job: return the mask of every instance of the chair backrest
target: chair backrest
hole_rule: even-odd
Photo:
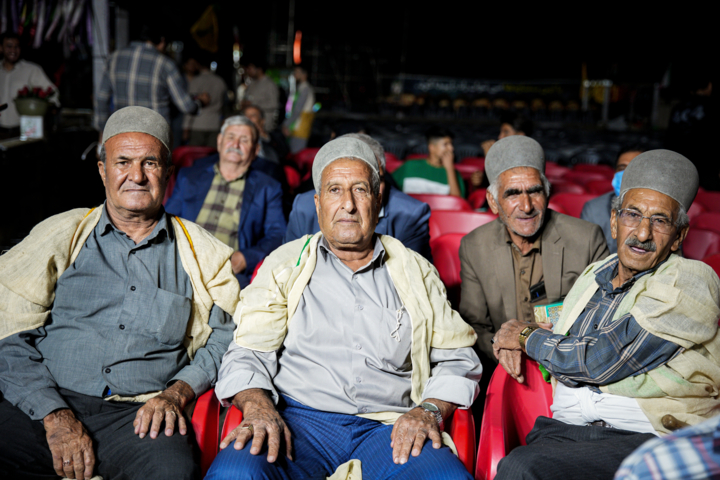
[[[700,260],[706,257],[720,252],[720,234],[719,232],[697,228],[690,228],[690,229],[682,245],[683,255],[687,258],[696,260]]]
[[[573,182],[584,186],[589,182],[595,180],[612,180],[612,174],[608,176],[608,175],[603,173],[597,172],[590,172],[576,171],[572,170],[564,174],[562,178],[565,180]]]
[[[552,162],[546,162],[545,170],[545,174],[548,179],[557,179],[563,177],[567,173],[571,171],[569,168],[561,166],[556,163]]]
[[[285,165],[284,168],[285,173],[289,188],[293,190],[299,187],[301,183],[301,178],[300,173],[296,169],[289,165]]]
[[[514,448],[526,444],[525,438],[533,426],[538,416],[551,416],[550,407],[552,403],[552,386],[544,380],[536,362],[523,355],[522,366],[525,383],[520,384],[506,373],[502,366],[497,367],[490,381],[486,397],[479,441],[475,475],[476,480],[491,480],[496,476],[498,462]]]
[[[702,261],[712,267],[715,272],[719,277],[720,275],[720,254],[714,254],[703,259]]]
[[[716,214],[720,214],[720,212],[707,212],[707,209],[703,205],[698,202],[693,202],[690,208],[688,209],[687,214],[692,223],[693,220],[700,215],[707,213]],[[712,230],[714,228],[707,228]]]
[[[457,211],[433,210],[429,220],[429,231],[431,242],[443,235],[453,233],[467,234],[476,228],[494,220],[498,217],[491,213],[483,213],[471,211]]]
[[[601,165],[589,164],[581,163],[574,166],[573,170],[577,172],[591,172],[600,173],[610,177],[611,178],[614,176],[615,172],[614,168],[607,165]]]
[[[412,197],[423,202],[428,204],[432,210],[472,210],[471,206],[465,199],[449,195],[423,194],[408,194]]]
[[[691,217],[690,224],[691,230],[695,228],[714,231],[720,233],[720,212],[705,212],[694,216],[695,217]],[[691,205],[691,209],[695,204]]]
[[[306,148],[291,156],[292,161],[297,165],[301,172],[306,172],[311,170],[312,165],[317,152],[321,149],[317,148]]]
[[[405,160],[420,159],[424,159],[428,157],[428,153],[412,153],[407,155],[406,154]]]
[[[707,211],[720,212],[720,192],[703,190],[698,192],[695,201],[696,203],[700,203],[705,209]]]
[[[476,210],[482,207],[486,200],[486,191],[488,190],[484,189],[479,189],[472,192],[468,197],[468,201],[473,209]]]
[[[585,203],[590,200],[597,197],[597,195],[587,194],[559,193],[550,197],[549,207],[554,210],[558,210],[554,207],[556,206],[561,209],[569,215],[574,217],[579,218]]]
[[[438,271],[440,278],[448,289],[452,288],[459,287],[461,281],[460,276],[460,266],[459,251],[461,239],[465,236],[461,233],[449,233],[438,237],[432,242],[431,246],[434,263]]]
[[[573,182],[562,179],[555,179],[551,181],[551,194],[569,193],[576,194],[586,194],[587,190],[583,186]]]
[[[181,168],[191,167],[195,160],[209,156],[217,152],[216,148],[200,146],[180,146],[173,150],[172,155],[172,161],[175,168],[173,174],[168,181],[163,201],[163,205],[168,201],[172,194],[178,173]]]
[[[585,184],[585,188],[589,194],[601,195],[613,190],[612,180],[608,180],[594,180],[590,181]]]
[[[476,165],[470,164],[465,164],[459,163],[455,165],[455,169],[461,176],[464,180],[468,181],[471,179],[472,175],[484,169]]]
[[[404,163],[396,157],[390,158],[386,155],[386,172],[391,173],[398,169]]]
[[[479,167],[484,170],[485,161],[485,157],[464,157],[460,162],[460,164],[470,165],[474,165]]]

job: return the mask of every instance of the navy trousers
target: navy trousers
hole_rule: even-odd
[[[323,412],[303,405],[288,397],[283,397],[277,408],[292,433],[293,462],[284,457],[285,447],[281,446],[279,458],[273,463],[267,463],[267,446],[259,455],[251,455],[249,443],[241,450],[235,450],[232,444],[220,452],[209,471],[206,480],[229,479],[316,479],[323,480],[334,472],[338,466],[352,459],[361,460],[363,479],[473,479],[456,456],[446,447],[434,449],[431,442],[427,440],[420,455],[409,459],[404,465],[397,465],[393,462],[390,436],[393,426],[351,415]]]

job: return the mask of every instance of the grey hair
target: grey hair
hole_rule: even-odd
[[[352,157],[344,157],[337,159],[325,166],[324,171],[337,160],[350,158],[349,159],[361,162],[365,165],[367,165],[371,173],[370,186],[374,196],[377,197],[380,191],[380,180],[379,173],[375,169],[370,167],[364,160],[358,158]],[[322,195],[322,185],[319,185],[316,189],[316,193],[319,195]]]
[[[253,140],[253,145],[257,144],[259,136],[259,132],[257,128],[253,122],[245,116],[241,115],[237,115],[229,117],[225,120],[222,126],[220,131],[220,135],[223,136],[225,132],[227,127],[239,125],[242,126],[246,126],[250,128],[252,132]]]
[[[687,227],[689,224],[689,218],[687,213],[684,207],[678,203],[678,215],[675,224],[676,228],[680,230],[681,229]],[[621,208],[624,200],[625,195],[629,190],[624,192],[618,197],[614,197],[611,203],[611,209],[617,214]]]
[[[373,138],[369,135],[362,133],[351,133],[340,136],[340,138],[345,137],[354,138],[360,140],[364,142],[370,147],[374,154],[381,168],[384,170],[386,169],[386,163],[385,152],[383,147],[380,142]]]
[[[163,156],[165,166],[168,167],[172,165],[172,155],[171,151],[167,149],[163,146],[162,150],[166,153]],[[101,145],[99,156],[100,161],[104,164],[106,163],[107,154],[106,152],[105,145]]]
[[[497,204],[498,200],[498,195],[499,183],[497,178],[496,181],[492,183],[488,186],[487,190],[492,196]],[[549,198],[550,196],[551,186],[549,181],[546,177],[543,172],[539,172],[540,174],[541,180],[546,197]]]

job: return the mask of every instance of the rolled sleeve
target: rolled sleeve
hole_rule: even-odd
[[[260,352],[241,347],[233,341],[223,358],[218,381],[215,390],[216,395],[224,407],[230,406],[233,398],[236,394],[249,389],[257,388],[269,391],[275,403],[279,401],[279,395],[273,384],[272,380],[277,372],[277,352]]]
[[[479,387],[478,383],[482,374],[482,366],[478,357],[471,347],[465,347],[456,349],[442,349],[432,348],[430,354],[430,361],[433,366],[431,376],[426,383],[423,395],[426,398],[433,398],[458,405],[463,408],[469,408],[479,393]]]

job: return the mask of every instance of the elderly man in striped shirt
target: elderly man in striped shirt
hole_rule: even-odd
[[[720,280],[708,265],[676,255],[688,231],[688,210],[698,190],[698,171],[687,158],[667,150],[652,150],[637,156],[624,172],[620,195],[613,203],[611,227],[618,244],[618,254],[587,267],[564,301],[562,314],[550,331],[549,325],[524,324],[514,320],[504,324],[493,340],[496,356],[502,350],[523,350],[552,374],[554,387],[553,418],[539,417],[527,438],[527,446],[519,447],[499,463],[497,479],[551,479],[584,478],[611,479],[625,457],[645,441],[688,425],[695,425],[716,414],[720,404],[720,337],[717,330],[720,313]],[[505,368],[516,377],[521,373],[512,366]]]

